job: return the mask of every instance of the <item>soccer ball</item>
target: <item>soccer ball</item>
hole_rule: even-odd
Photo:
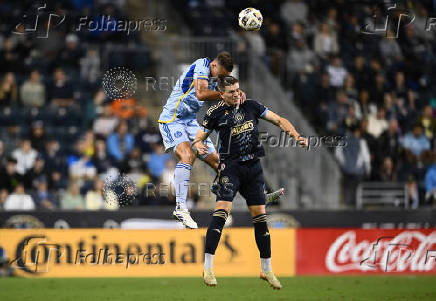
[[[262,24],[263,20],[263,19],[262,15],[259,10],[250,7],[243,10],[239,13],[239,19],[238,17],[240,27],[248,31],[252,31],[259,30]]]

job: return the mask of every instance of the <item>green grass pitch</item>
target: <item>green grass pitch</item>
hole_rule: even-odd
[[[24,300],[28,301],[37,300],[75,301],[122,300],[229,300],[260,300],[264,301],[275,300],[344,300],[348,301],[357,300],[409,300],[436,300],[436,276],[332,276],[280,278],[284,288],[279,291],[272,290],[265,281],[255,278],[218,278],[218,284],[216,288],[206,287],[200,278],[49,278],[30,279],[26,278],[0,278],[0,299],[5,301]]]

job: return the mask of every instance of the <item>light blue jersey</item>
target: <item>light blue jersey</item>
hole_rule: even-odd
[[[203,104],[203,101],[198,100],[193,85],[195,79],[202,79],[209,80],[210,76],[210,58],[202,58],[197,60],[187,68],[186,68],[181,76],[180,76],[169,97],[158,120],[159,123],[170,123],[177,119],[196,119],[196,115]],[[209,89],[214,90],[217,84],[215,83],[210,83]]]
[[[197,99],[193,83],[195,79],[202,79],[209,80],[210,76],[210,59],[206,58],[202,58],[197,60],[185,70],[178,80],[161,113],[158,121],[160,131],[166,151],[172,150],[175,151],[177,145],[183,142],[188,142],[192,143],[198,131],[199,127],[196,116],[204,102]],[[201,160],[213,153],[215,149],[209,137],[205,142],[208,147],[208,151],[206,155],[199,156]],[[208,89],[215,90],[217,86],[217,82],[209,83]]]

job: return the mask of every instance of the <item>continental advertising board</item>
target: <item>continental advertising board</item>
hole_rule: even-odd
[[[204,237],[207,229],[189,230],[130,230],[108,229],[28,229],[18,230],[0,229],[0,247],[4,249],[8,260],[15,269],[17,275],[35,277],[155,277],[163,276],[170,277],[190,276],[201,277],[203,266]],[[217,276],[258,276],[260,271],[259,253],[254,238],[253,228],[224,228],[214,261],[214,269]],[[270,229],[272,242],[273,268],[277,275],[290,276],[295,275],[294,256],[295,229]]]

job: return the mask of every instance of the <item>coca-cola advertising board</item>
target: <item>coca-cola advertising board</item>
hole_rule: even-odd
[[[406,274],[429,273],[436,274],[436,229],[391,230],[379,229],[312,229],[298,229],[296,235],[296,269],[297,275],[348,274],[376,274],[391,273]]]

